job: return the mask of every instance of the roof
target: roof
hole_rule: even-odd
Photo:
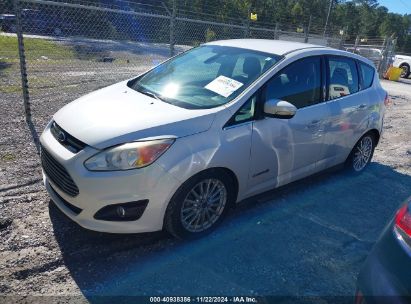
[[[279,55],[284,55],[290,52],[296,51],[302,49],[313,48],[317,48],[330,49],[327,47],[322,46],[304,43],[287,41],[278,40],[260,39],[233,39],[229,40],[223,40],[210,42],[205,45],[217,45],[233,47],[248,49],[268,53]]]

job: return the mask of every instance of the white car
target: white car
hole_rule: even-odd
[[[41,137],[41,157],[46,188],[56,205],[70,218],[85,228],[104,232],[127,233],[158,231],[164,228],[179,238],[194,238],[210,232],[223,218],[230,206],[246,198],[305,177],[344,162],[355,172],[361,172],[370,161],[381,134],[387,94],[382,88],[372,62],[355,54],[320,46],[290,42],[269,40],[244,40],[240,39],[211,42],[174,57],[138,77],[115,84],[82,97],[59,110],[45,129]]]
[[[358,48],[353,47],[349,47],[345,49],[348,51],[357,54],[369,59],[374,62],[379,61],[383,59],[383,52],[379,49],[367,47],[356,47]]]
[[[394,61],[393,65],[394,67],[398,67],[402,69],[401,76],[403,78],[407,78],[410,76],[411,70],[410,71],[411,63],[411,56],[403,55],[397,55],[394,57]]]

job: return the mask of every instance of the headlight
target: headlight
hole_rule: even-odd
[[[112,148],[110,148],[97,154],[86,160],[84,164],[87,169],[91,171],[109,171],[126,170],[140,168],[150,165],[155,161],[171,146],[174,141],[173,139],[165,139],[163,140],[159,140],[135,142],[125,144]]]

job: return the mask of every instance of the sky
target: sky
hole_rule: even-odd
[[[404,14],[411,14],[411,0],[378,0],[379,4],[388,8],[390,12]]]

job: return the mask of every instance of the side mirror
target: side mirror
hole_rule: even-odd
[[[269,117],[285,119],[289,119],[291,118],[296,114],[297,108],[289,102],[276,99],[269,99],[271,100],[267,100],[264,104],[264,114]]]

